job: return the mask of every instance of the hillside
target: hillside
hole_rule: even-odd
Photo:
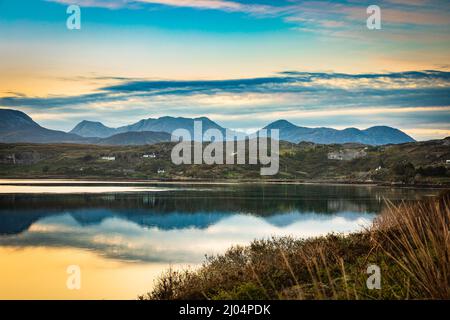
[[[450,159],[450,138],[447,139],[382,146],[369,146],[358,144],[346,144],[324,145],[303,142],[299,144],[282,142],[280,146],[280,172],[274,176],[260,177],[260,165],[174,165],[171,161],[170,154],[174,144],[168,142],[145,146],[62,145],[54,144],[0,144],[0,178],[30,178],[122,179],[241,180],[277,180],[307,182],[393,183],[400,184],[433,185],[450,185],[450,166],[445,162]],[[102,160],[105,156],[116,157],[114,161]]]
[[[0,142],[20,142],[43,143],[74,143],[84,141],[81,137],[73,134],[69,134],[61,131],[52,130],[44,128],[32,120],[29,116],[22,112],[14,110],[0,109]]]
[[[128,132],[124,133],[116,134],[107,138],[99,140],[98,144],[103,145],[130,145],[128,146],[137,145],[148,145],[157,143],[162,142],[169,142],[171,139],[171,134],[163,132],[140,131],[142,132]]]

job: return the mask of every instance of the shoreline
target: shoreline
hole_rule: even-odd
[[[121,185],[142,185],[149,184],[196,185],[261,185],[313,185],[336,186],[382,187],[389,188],[416,189],[450,189],[450,185],[432,184],[408,184],[379,182],[345,181],[335,181],[323,180],[307,181],[285,180],[254,180],[250,179],[234,180],[218,180],[196,179],[156,179],[152,180],[130,179],[107,179],[89,178],[85,179],[67,178],[60,177],[56,178],[44,177],[46,178],[4,178],[0,177],[0,185],[65,185],[69,185],[73,184],[80,185],[86,184],[87,185],[112,185],[116,184]]]

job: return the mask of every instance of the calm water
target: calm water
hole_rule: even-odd
[[[311,237],[333,232],[352,232],[368,226],[383,206],[385,198],[394,201],[417,199],[438,193],[430,190],[413,190],[355,186],[283,185],[219,185],[143,184],[75,183],[70,184],[52,181],[37,184],[33,181],[4,181],[0,182],[0,298],[62,298],[67,299],[90,298],[103,299],[118,298],[133,299],[151,289],[154,279],[167,268],[196,267],[203,261],[205,255],[223,253],[230,245],[247,244],[253,239],[289,235],[297,237]],[[68,275],[65,271],[69,265],[78,265],[81,269],[81,290],[68,290],[66,284]]]

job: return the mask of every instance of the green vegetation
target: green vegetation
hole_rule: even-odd
[[[446,160],[450,160],[450,139],[380,146],[368,146],[357,144],[333,145],[321,145],[303,142],[298,144],[280,142],[280,162],[279,173],[275,176],[260,177],[260,165],[174,165],[170,158],[173,143],[162,143],[144,146],[105,146],[62,144],[0,144],[0,177],[5,178],[48,178],[93,179],[111,180],[128,179],[146,180],[151,179],[168,180],[265,180],[310,182],[389,183],[416,185],[450,185],[450,165],[446,164]],[[101,160],[104,156],[115,157],[115,161]],[[154,154],[155,158],[143,158],[144,154]]]
[[[278,238],[270,240],[258,240],[246,247],[237,246],[230,249],[223,255],[208,257],[200,269],[179,271],[169,270],[156,281],[153,291],[138,298],[155,300],[164,299],[450,299],[450,192],[439,197],[420,202],[390,206],[377,219],[371,228],[363,232],[345,236],[333,234],[327,236],[305,240],[297,240],[290,238]],[[367,267],[374,264],[381,268],[381,289],[368,289],[366,283],[368,276]]]

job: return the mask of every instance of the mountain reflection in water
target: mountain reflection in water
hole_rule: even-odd
[[[204,255],[223,253],[232,245],[246,245],[253,240],[275,236],[311,237],[334,232],[353,232],[369,225],[384,206],[384,198],[394,201],[413,200],[436,193],[432,191],[353,186],[295,185],[225,185],[141,184],[137,185],[120,184],[120,189],[108,182],[75,183],[19,181],[0,182],[0,204],[0,299],[133,299],[151,289],[156,278],[168,268],[197,267],[204,259]],[[82,272],[82,290],[68,290],[66,286],[67,277],[66,268],[70,265],[79,265]],[[11,193],[10,184],[20,184],[20,193]]]

